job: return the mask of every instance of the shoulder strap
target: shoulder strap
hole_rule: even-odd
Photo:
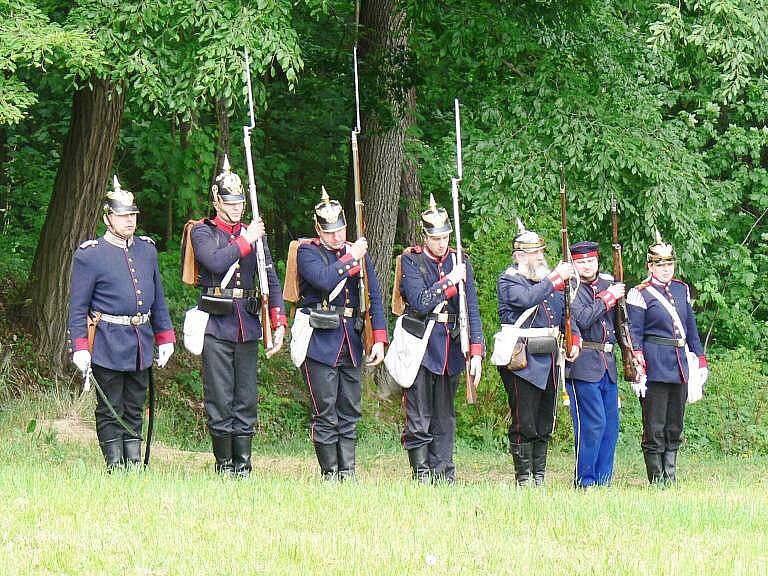
[[[650,285],[646,290],[650,294],[659,301],[659,302],[671,316],[674,323],[681,334],[683,339],[686,339],[686,332],[677,311],[671,303],[659,293],[657,289]]]

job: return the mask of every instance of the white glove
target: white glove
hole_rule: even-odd
[[[86,349],[73,352],[72,361],[76,366],[81,373],[86,373],[90,367],[91,361],[91,353]]]
[[[647,377],[644,373],[638,377],[638,380],[631,383],[631,386],[636,395],[640,398],[644,398],[648,389],[646,385],[647,381]]]
[[[451,271],[445,277],[446,280],[449,280],[455,285],[464,280],[466,276],[466,268],[465,264],[461,263],[457,263]]]
[[[385,356],[384,349],[384,342],[377,342],[372,345],[371,353],[367,360],[367,366],[372,367],[377,365],[383,361]]]
[[[702,387],[706,384],[709,375],[709,371],[708,367],[703,367],[699,369],[702,381]]]
[[[167,363],[174,351],[174,343],[165,343],[158,346],[158,354],[157,363],[158,367],[163,368]]]
[[[482,371],[482,357],[479,355],[473,355],[470,360],[469,372],[472,377],[473,384],[476,388],[480,380]]]
[[[266,352],[266,357],[270,358],[276,354],[281,348],[283,344],[284,340],[285,330],[285,326],[280,326],[275,329],[273,336],[273,345],[272,349]]]

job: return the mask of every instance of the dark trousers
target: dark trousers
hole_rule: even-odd
[[[139,371],[125,372],[112,370],[107,368],[92,364],[93,375],[111,405],[132,431],[134,437],[141,438],[143,410],[149,379],[149,368]],[[125,429],[114,417],[98,392],[95,413],[97,437],[100,443],[119,438],[131,436]]]
[[[619,433],[618,385],[612,382],[606,370],[599,382],[590,382],[569,378],[566,385],[570,401],[570,408],[573,424],[576,460],[575,475],[575,484],[580,487],[609,484],[612,478],[615,450]]]
[[[311,404],[311,440],[318,444],[335,444],[341,438],[355,439],[357,423],[361,416],[361,368],[354,366],[348,355],[344,355],[337,366],[330,366],[307,358],[302,366],[302,373],[309,389]]]
[[[455,468],[453,457],[455,439],[456,419],[454,403],[458,385],[458,375],[437,375],[421,366],[412,386],[404,390],[403,401],[406,417],[405,429],[402,434],[403,447],[408,451],[428,444],[428,465],[434,476],[452,481],[455,477]]]
[[[640,399],[642,409],[643,433],[641,446],[644,452],[648,453],[661,454],[668,451],[673,452],[678,450],[682,436],[685,405],[687,397],[687,385],[679,383],[648,382],[645,397]]]
[[[510,445],[523,444],[535,441],[548,441],[554,428],[556,389],[552,376],[548,380],[546,388],[542,390],[504,367],[499,367],[499,371],[506,390],[511,418],[508,434]]]
[[[231,436],[252,435],[257,418],[258,398],[258,364],[259,344],[257,340],[237,343],[219,339],[211,335],[205,335],[202,354],[204,403],[208,419],[208,429],[213,436]]]

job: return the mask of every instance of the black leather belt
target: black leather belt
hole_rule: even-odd
[[[654,336],[647,336],[645,339],[646,342],[667,346],[673,346],[671,347],[681,348],[685,346],[685,339],[681,338],[669,338]]]
[[[259,293],[258,290],[251,289],[231,288],[209,287],[204,289],[203,294],[210,296],[216,296],[228,298],[248,298],[257,297]]]
[[[321,311],[326,311],[335,312],[342,316],[347,318],[351,318],[355,316],[357,311],[355,308],[339,306],[335,306],[329,305],[325,306],[319,303],[315,307],[316,310]]]
[[[588,341],[583,341],[582,344],[583,349],[589,349],[601,351],[607,353],[612,353],[614,346],[614,344],[606,342],[604,343]]]
[[[457,318],[457,314],[443,313],[431,313],[427,315],[427,320],[433,320],[437,323],[451,324],[455,322]]]

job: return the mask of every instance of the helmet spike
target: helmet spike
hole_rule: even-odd
[[[122,189],[118,180],[118,178],[116,174],[114,174],[113,177],[113,188],[116,193]]]
[[[324,186],[325,185],[321,185],[322,194],[321,195],[321,202],[325,204],[329,204],[330,202],[330,198]]]
[[[516,217],[517,226],[518,230],[518,234],[522,234],[527,231],[523,223],[519,217]]]
[[[430,193],[430,197],[429,208],[430,211],[436,211],[437,207],[436,202],[432,193]]]
[[[657,227],[654,229],[655,235],[655,240],[656,244],[663,244],[663,241],[660,233]]]
[[[228,155],[224,154],[222,169],[223,172],[227,173],[231,172],[231,167],[228,159]]]

